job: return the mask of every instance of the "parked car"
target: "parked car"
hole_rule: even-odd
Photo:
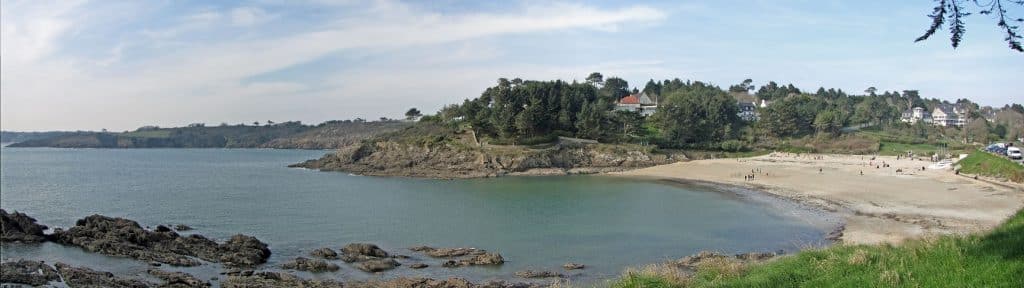
[[[1022,155],[1021,149],[1017,147],[1008,147],[1006,150],[1006,156],[1011,159],[1017,160],[1021,160],[1023,156]]]

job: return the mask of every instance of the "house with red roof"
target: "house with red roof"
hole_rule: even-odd
[[[651,97],[645,92],[637,94],[628,95],[618,100],[616,104],[616,111],[631,111],[636,112],[644,116],[651,116],[657,109],[657,99]]]

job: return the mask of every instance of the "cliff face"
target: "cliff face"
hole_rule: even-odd
[[[469,147],[454,145],[421,146],[390,141],[377,141],[352,145],[320,158],[291,166],[330,171],[341,171],[363,175],[384,176],[400,176],[434,178],[465,178],[492,177],[506,175],[550,175],[592,173],[618,171],[670,163],[680,160],[679,156],[654,153],[640,146],[628,145],[584,144],[557,144],[550,147],[538,149],[505,146]]]

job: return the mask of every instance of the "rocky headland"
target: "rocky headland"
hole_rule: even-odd
[[[554,143],[531,146],[496,145],[478,144],[473,141],[453,141],[445,143],[411,143],[387,139],[363,142],[345,147],[323,157],[290,166],[327,171],[335,171],[372,176],[396,176],[447,179],[493,177],[511,175],[550,175],[587,174],[628,170],[670,163],[685,159],[682,154],[660,153],[646,146],[620,144],[615,145],[561,138]]]

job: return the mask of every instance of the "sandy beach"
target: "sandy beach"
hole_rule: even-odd
[[[997,225],[1024,206],[1024,185],[1018,184],[989,182],[956,175],[950,170],[921,169],[933,162],[883,156],[833,155],[775,153],[751,158],[702,160],[682,162],[611,174],[625,176],[664,179],[707,181],[750,188],[836,212],[846,223],[841,242],[851,244],[898,243],[905,239],[939,234],[968,233],[987,230]],[[753,180],[744,179],[753,172]]]

